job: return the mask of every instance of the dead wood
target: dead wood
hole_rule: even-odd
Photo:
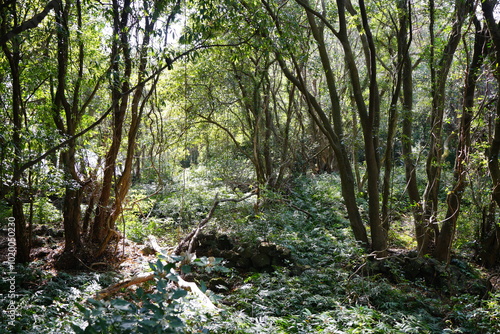
[[[147,282],[152,280],[156,277],[154,273],[141,273],[130,278],[114,284],[98,292],[95,298],[99,300],[102,299],[107,298],[115,294],[121,290],[131,286]],[[177,274],[177,280],[175,283],[181,288],[192,293],[200,302],[203,306],[212,311],[220,310],[212,302],[207,295],[202,292],[195,283],[186,281]]]
[[[154,273],[141,273],[130,278],[114,284],[98,292],[95,299],[102,299],[107,298],[115,294],[122,289],[126,288],[130,286],[140,284],[154,279],[155,275]]]
[[[149,243],[152,249],[156,251],[158,253],[162,254],[164,250],[159,245],[156,239],[157,238],[152,235],[149,235],[148,237]]]
[[[180,254],[182,249],[187,246],[187,254],[192,254],[193,246],[201,229],[206,226],[209,221],[212,217],[216,209],[220,203],[227,202],[240,202],[249,198],[252,196],[257,195],[257,192],[251,192],[251,193],[241,198],[237,199],[227,198],[229,199],[218,199],[218,194],[216,194],[213,204],[210,210],[207,215],[204,219],[200,221],[196,229],[188,234],[177,246],[173,251],[173,254],[178,255]]]

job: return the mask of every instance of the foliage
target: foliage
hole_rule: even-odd
[[[486,254],[493,254],[491,266],[498,265],[499,228],[498,145],[497,121],[500,51],[497,11],[500,5],[494,1],[382,1],[167,1],[22,1],[4,1],[0,6],[0,220],[2,249],[8,244],[4,218],[15,217],[18,253],[22,261],[29,261],[28,227],[64,222],[66,250],[77,255],[95,253],[96,240],[112,235],[104,230],[112,227],[133,241],[143,242],[150,233],[171,248],[206,216],[214,198],[237,198],[252,190],[256,195],[238,203],[222,202],[207,227],[245,244],[274,243],[291,251],[290,264],[260,273],[247,268],[220,272],[221,259],[196,259],[191,274],[199,283],[218,275],[232,284],[223,297],[224,311],[209,316],[199,312],[181,290],[170,289],[172,264],[156,264],[155,290],[141,289],[112,301],[85,300],[111,279],[103,274],[46,271],[43,263],[15,267],[18,314],[13,330],[1,322],[0,330],[33,333],[69,332],[72,323],[79,332],[126,332],[141,331],[239,333],[441,333],[499,333],[499,291],[486,295],[454,294],[449,285],[439,288],[421,279],[409,279],[395,261],[390,264],[387,273],[371,272],[366,252],[353,238],[371,232],[372,248],[411,256],[416,246],[429,246],[422,253],[456,264],[459,257],[469,263]],[[39,255],[62,247],[62,239],[44,238],[49,244]],[[486,39],[477,58],[474,44],[481,37]],[[7,282],[0,282],[1,293],[9,290]],[[479,58],[476,74],[472,59]],[[57,146],[79,133],[78,138]]]
[[[0,332],[5,333],[13,332],[30,334],[35,333],[72,333],[71,324],[81,324],[81,317],[76,307],[77,303],[81,303],[103,287],[113,282],[113,274],[83,273],[76,275],[68,274],[63,272],[55,273],[38,269],[43,263],[34,262],[28,266],[20,265],[16,266],[15,271],[16,292],[17,296],[15,301],[17,317],[12,328],[4,318],[6,314],[2,314],[2,320],[0,324]],[[0,286],[0,293],[5,296],[9,290],[8,282],[4,280]],[[7,309],[8,299],[3,297],[0,301],[2,309]],[[7,268],[3,267],[3,272],[8,272]]]
[[[17,288],[23,296],[18,301],[20,316],[16,321],[16,328],[27,333],[102,333],[166,332],[179,333],[323,333],[493,333],[498,330],[499,300],[498,291],[485,299],[480,296],[467,295],[441,296],[444,292],[419,280],[412,281],[405,279],[397,265],[391,267],[392,277],[400,277],[395,281],[374,273],[362,274],[367,266],[362,251],[351,237],[342,209],[338,179],[336,175],[325,174],[297,179],[289,195],[268,191],[262,192],[264,204],[257,215],[253,210],[253,202],[243,202],[233,206],[221,206],[213,225],[221,232],[228,233],[241,242],[270,241],[291,249],[293,263],[286,267],[277,267],[271,272],[241,272],[221,266],[223,259],[196,258],[188,269],[185,265],[182,272],[196,281],[208,296],[215,297],[205,286],[211,278],[222,278],[232,286],[216,299],[220,303],[220,312],[208,314],[192,299],[172,284],[177,279],[172,269],[178,270],[181,257],[150,265],[156,276],[154,282],[134,291],[125,291],[116,299],[105,301],[92,300],[95,292],[116,280],[112,276],[95,273],[68,274],[61,272],[56,274],[36,269],[37,262],[30,267],[17,267]],[[210,203],[214,191],[225,189],[214,184],[212,191],[204,191],[208,183],[198,182],[200,178],[211,174],[200,170],[189,175],[192,183],[184,194],[186,201]],[[151,210],[150,219],[160,220],[151,200],[144,207],[129,214],[128,219],[135,215],[139,222],[144,212]],[[149,231],[168,241],[173,230],[159,228]],[[143,198],[147,191],[135,189],[136,198]],[[4,284],[0,288],[4,292],[8,287]]]
[[[152,293],[147,292],[142,288],[138,288],[134,294],[130,296],[133,300],[115,299],[104,301],[91,299],[87,300],[91,305],[90,309],[82,305],[78,305],[87,324],[83,329],[78,326],[72,326],[76,333],[162,333],[181,333],[185,323],[178,317],[181,312],[181,300],[187,295],[187,291],[180,288],[171,289],[170,283],[178,280],[177,275],[172,271],[176,265],[174,261],[164,265],[159,259],[155,264],[150,265],[155,274],[155,289]]]
[[[33,202],[33,222],[36,224],[49,224],[60,223],[62,220],[61,211],[54,206],[47,197],[38,197]],[[24,208],[26,217],[30,215],[30,209],[29,205],[25,205]]]

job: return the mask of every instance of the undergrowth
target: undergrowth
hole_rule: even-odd
[[[14,328],[7,328],[2,318],[0,332],[39,333],[80,333],[130,333],[134,332],[151,333],[316,333],[500,333],[500,293],[496,292],[486,296],[448,295],[421,280],[409,280],[402,277],[395,281],[376,273],[367,273],[363,269],[368,261],[364,252],[352,238],[342,202],[338,177],[332,175],[298,178],[286,194],[263,190],[257,211],[254,196],[243,202],[221,204],[207,228],[229,235],[236,241],[249,243],[272,242],[290,249],[293,266],[276,267],[270,272],[237,271],[233,269],[219,272],[208,272],[196,277],[196,271],[190,274],[205,291],[207,275],[230,282],[231,289],[206,293],[217,298],[218,312],[210,313],[196,306],[186,293],[174,288],[175,277],[158,276],[153,286],[133,292],[124,292],[122,297],[108,301],[93,301],[94,293],[119,278],[110,274],[49,272],[37,269],[37,263],[17,268],[18,316]],[[125,220],[128,235],[140,243],[149,234],[154,234],[165,244],[170,244],[189,231],[205,216],[216,193],[222,197],[241,196],[220,182],[207,183],[200,180],[213,176],[206,170],[191,173],[189,181],[181,187],[170,187],[171,192],[157,194],[143,201],[135,201]],[[393,235],[393,245],[408,245],[406,230],[401,228],[400,233]],[[136,189],[133,193],[136,199],[149,196],[148,189]],[[9,287],[0,284],[1,294]],[[393,276],[397,277],[399,268],[393,268]]]

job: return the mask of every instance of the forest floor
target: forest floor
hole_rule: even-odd
[[[8,329],[1,318],[0,333],[53,334],[75,333],[75,326],[96,328],[100,323],[114,329],[107,333],[134,333],[122,326],[143,321],[147,314],[130,314],[136,305],[147,305],[158,311],[144,299],[153,300],[163,293],[170,302],[175,295],[182,325],[175,333],[251,334],[328,333],[500,333],[500,273],[498,269],[488,271],[474,265],[467,249],[458,251],[448,266],[430,259],[416,257],[405,236],[411,227],[407,222],[393,223],[399,230],[392,236],[390,257],[382,261],[371,261],[352,239],[348,223],[343,216],[339,191],[329,175],[306,180],[286,202],[274,199],[263,205],[257,214],[253,202],[225,203],[219,207],[214,217],[200,235],[195,249],[198,258],[190,261],[191,269],[182,276],[187,281],[195,282],[221,311],[208,315],[180,293],[166,291],[172,282],[164,284],[157,275],[153,281],[141,285],[149,295],[139,293],[138,287],[123,289],[103,303],[94,301],[99,291],[140,273],[152,273],[150,264],[158,262],[158,255],[146,243],[148,234],[155,235],[161,246],[173,248],[179,240],[193,230],[205,215],[217,189],[205,194],[195,189],[184,200],[192,211],[182,213],[191,217],[190,224],[180,224],[173,218],[178,203],[165,196],[141,211],[151,213],[147,215],[134,214],[128,217],[128,239],[123,239],[109,249],[113,256],[85,264],[80,271],[59,271],[55,265],[57,257],[62,252],[64,239],[57,221],[48,226],[38,225],[34,231],[33,263],[17,267],[16,286],[19,297],[16,301],[19,314],[14,331]],[[7,252],[6,232],[0,230],[0,264],[6,260]],[[158,324],[166,317],[164,312],[161,319],[152,314],[147,316]],[[6,283],[0,281],[0,294],[8,290]],[[0,307],[6,309],[6,301],[0,299]]]

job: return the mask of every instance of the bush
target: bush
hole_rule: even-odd
[[[76,325],[72,327],[77,334],[91,333],[99,334],[104,333],[111,334],[118,333],[122,334],[131,333],[184,333],[186,328],[186,321],[190,322],[192,327],[201,324],[204,316],[195,301],[188,298],[186,290],[176,287],[174,283],[178,281],[179,277],[175,270],[179,259],[161,257],[156,263],[149,264],[155,275],[155,286],[150,293],[142,288],[138,288],[135,292],[127,295],[128,300],[119,298],[108,301],[89,299],[90,309],[81,304],[77,304],[87,325],[81,327]],[[189,267],[183,267],[184,270],[189,271]],[[169,261],[163,264],[162,259]]]

